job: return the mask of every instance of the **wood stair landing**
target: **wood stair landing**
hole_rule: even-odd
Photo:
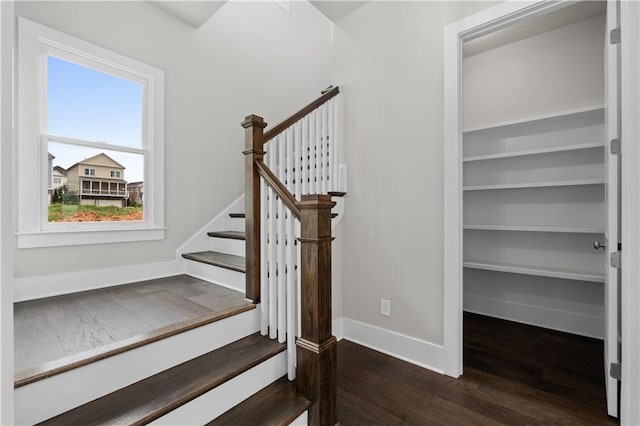
[[[211,251],[203,251],[202,252],[186,253],[182,254],[183,258],[203,263],[228,269],[244,273],[246,269],[246,264],[245,257]]]
[[[284,377],[269,386],[207,424],[207,426],[232,426],[241,425],[245,426],[274,425],[288,425],[309,408],[311,402],[296,393],[295,384]]]
[[[162,416],[233,378],[285,350],[287,346],[256,333],[211,352],[181,364],[88,403],[41,423],[45,425],[54,425],[145,424]]]
[[[19,387],[141,347],[255,309],[255,305],[246,301],[244,294],[186,275],[173,276],[117,286],[16,303],[14,307],[15,373],[14,386]]]

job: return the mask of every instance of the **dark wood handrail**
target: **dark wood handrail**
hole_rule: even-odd
[[[339,87],[337,86],[332,89],[321,96],[291,116],[264,133],[262,140],[263,145],[281,133],[292,125],[329,100],[339,94]]]
[[[256,161],[255,164],[258,169],[258,173],[279,197],[297,219],[301,220],[301,213],[296,204],[297,202],[294,196],[263,161]]]

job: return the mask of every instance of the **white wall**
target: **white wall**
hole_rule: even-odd
[[[292,2],[290,14],[273,2],[228,2],[199,29],[194,29],[146,2],[24,2],[16,3],[15,13],[159,68],[165,70],[166,150],[165,220],[167,228],[165,241],[71,247],[15,250],[15,276],[19,278],[124,265],[157,262],[174,259],[175,249],[195,231],[240,195],[243,189],[243,130],[239,124],[245,116],[252,113],[263,115],[268,123],[274,124],[318,96],[319,91],[330,84],[330,23],[314,8],[306,2]],[[3,207],[9,195],[4,192]]]
[[[439,344],[443,341],[443,194],[443,26],[491,4],[478,2],[371,2],[336,22],[334,29],[334,76],[346,98],[346,143],[349,172],[347,213],[344,218],[343,317],[407,336]],[[391,318],[379,315],[380,298],[391,300]]]
[[[463,113],[464,127],[474,127],[507,120],[602,103],[604,98],[604,50],[605,16],[601,15],[580,22],[519,41],[466,58],[463,62]]]
[[[5,195],[0,207],[0,424],[13,424],[13,334],[12,253],[11,203],[9,198]],[[11,194],[11,183],[12,109],[12,97],[8,94],[12,92],[13,63],[12,59],[13,9],[12,2],[0,2],[0,190],[2,194]]]

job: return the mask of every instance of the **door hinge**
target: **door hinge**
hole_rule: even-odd
[[[617,155],[621,153],[621,139],[615,138],[617,139],[612,139],[610,142],[610,153],[614,155]]]
[[[621,364],[619,363],[611,363],[609,373],[611,377],[617,380],[621,380]]]
[[[612,252],[610,255],[610,263],[611,267],[618,268],[620,268],[621,264],[621,259],[620,252]]]
[[[619,27],[612,29],[610,32],[610,44],[617,44],[621,42],[621,31],[620,27]]]

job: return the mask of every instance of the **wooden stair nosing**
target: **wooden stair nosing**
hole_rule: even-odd
[[[181,254],[183,258],[220,267],[243,273],[246,271],[246,261],[244,257],[223,253],[211,251],[202,251],[204,252],[185,253]]]
[[[294,383],[289,381],[285,376],[275,382],[231,409],[207,424],[207,426],[264,425],[288,425],[310,407],[310,402],[296,392]]]
[[[52,418],[41,423],[43,425],[95,424],[118,424],[139,425],[148,423],[189,402],[285,350],[287,346],[256,333],[221,348],[178,365]]]
[[[237,231],[213,231],[206,234],[210,237],[217,238],[219,238],[239,240],[246,240],[246,236],[245,232]]]

